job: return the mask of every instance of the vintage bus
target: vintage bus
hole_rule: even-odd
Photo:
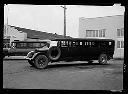
[[[48,48],[42,48],[44,47],[34,50],[36,51],[31,51],[27,54],[26,58],[30,64],[31,65],[35,67],[40,69],[45,68],[47,67],[49,62],[54,62],[58,61],[65,60],[65,61],[69,59],[76,60],[84,60],[89,62],[89,63],[93,61],[93,60],[97,60],[102,64],[106,64],[107,62],[107,60],[109,60],[113,58],[114,51],[115,41],[111,39],[87,39],[75,38],[71,38],[69,39],[54,39],[50,41],[49,46],[46,47]]]

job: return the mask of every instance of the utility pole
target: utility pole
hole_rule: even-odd
[[[66,5],[60,7],[64,8],[64,37],[66,37],[66,8],[67,10]]]
[[[6,22],[5,26],[6,30],[4,32],[4,36],[8,36],[8,21],[9,9],[8,4],[4,4],[4,6],[6,9]]]

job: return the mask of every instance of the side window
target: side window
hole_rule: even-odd
[[[88,45],[88,42],[86,42],[86,45]]]
[[[86,43],[85,41],[85,45],[86,47]]]
[[[73,47],[78,47],[79,46],[79,42],[77,41],[73,41],[72,44]]]
[[[109,42],[109,46],[112,45],[112,42]]]
[[[76,46],[79,46],[79,42],[77,40],[76,42]]]
[[[62,47],[66,46],[65,47],[68,46],[68,41],[61,41],[61,46],[64,46]]]
[[[68,41],[65,41],[65,45],[68,46]]]
[[[80,42],[80,45],[82,45],[82,42]]]
[[[76,42],[74,41],[73,41],[72,44],[74,47]]]
[[[64,46],[64,41],[61,41],[61,46]]]
[[[72,46],[72,42],[70,41],[68,41],[69,45],[70,48]]]

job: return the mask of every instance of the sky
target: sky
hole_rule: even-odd
[[[52,33],[56,33],[62,35],[63,35],[64,29],[64,9],[60,6],[64,6],[62,5],[28,5],[14,4],[11,4],[4,6],[4,24],[6,24],[7,22],[7,18],[8,16],[8,24],[14,26],[16,26],[29,29],[36,30],[44,32]],[[74,37],[78,37],[79,23],[79,19],[80,17],[89,18],[102,17],[107,16],[120,15],[124,15],[125,8],[124,7],[124,6],[117,5],[111,6],[90,6],[84,5],[86,6],[80,5],[66,5],[66,35],[69,36]]]

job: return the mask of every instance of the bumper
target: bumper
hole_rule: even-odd
[[[24,59],[29,60],[33,60],[33,58],[29,58],[27,57]]]

